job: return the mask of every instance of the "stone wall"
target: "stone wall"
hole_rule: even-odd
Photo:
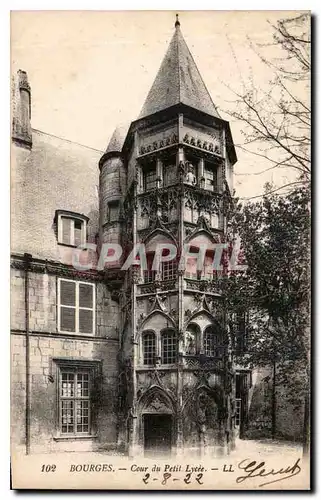
[[[102,341],[61,339],[43,336],[30,335],[30,391],[31,395],[30,408],[30,423],[31,453],[58,451],[94,450],[108,447],[112,448],[116,446],[117,408],[118,373],[116,361],[118,350],[118,343],[114,341]],[[100,383],[100,395],[96,418],[97,436],[93,439],[75,439],[57,440],[58,431],[57,418],[57,381],[54,358],[62,358],[82,361],[87,360],[96,360],[101,362],[102,376]],[[24,335],[17,335],[13,334],[11,348],[12,357],[11,366],[12,371],[11,378],[11,408],[12,426],[11,435],[15,450],[23,450],[25,442],[25,403],[26,381],[25,371],[26,367],[26,339]]]
[[[272,386],[273,382],[272,373],[272,367],[267,367],[254,370],[252,376],[252,386],[249,392],[249,401],[247,422],[245,428],[245,438],[254,438],[271,437],[272,425]],[[277,384],[276,389],[276,424],[275,437],[278,438],[300,441],[302,438],[304,401],[299,398],[296,407],[292,404],[288,390],[284,385]]]
[[[57,276],[30,272],[29,279],[30,366],[30,422],[31,452],[91,450],[116,446],[118,382],[118,352],[119,348],[118,329],[118,303],[112,300],[109,292],[103,283],[96,283],[96,336],[57,333]],[[57,373],[55,359],[61,359],[86,362],[97,361],[101,369],[101,376],[98,383],[100,394],[96,414],[97,436],[93,439],[57,440]],[[12,439],[16,451],[24,451],[25,443],[26,356],[25,312],[24,289],[24,271],[12,269],[11,367],[11,401]]]

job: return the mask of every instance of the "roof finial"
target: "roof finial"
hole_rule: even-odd
[[[180,26],[179,17],[179,16],[177,13],[176,16],[175,28]]]

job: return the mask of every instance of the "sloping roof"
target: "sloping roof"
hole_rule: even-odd
[[[56,232],[53,227],[54,216],[57,209],[79,213],[89,217],[88,232],[89,241],[93,242],[95,235],[99,229],[98,218],[99,212],[98,197],[99,175],[97,165],[102,152],[37,130],[33,130],[33,145],[30,151],[14,144],[12,152],[11,187],[11,252],[21,254],[27,252],[38,258],[45,258],[60,261],[62,248],[57,243]]]
[[[117,152],[121,152],[129,127],[129,124],[123,124],[116,127],[111,137],[107,147],[105,153]]]
[[[175,31],[165,56],[152,86],[148,94],[140,114],[138,118],[142,118],[177,104],[182,103],[197,109],[220,119],[220,117],[207,89],[181,32],[179,22],[175,26]]]

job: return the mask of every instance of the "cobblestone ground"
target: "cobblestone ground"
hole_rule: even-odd
[[[285,459],[289,457],[298,456],[302,456],[302,444],[288,441],[267,439],[255,440],[244,440],[236,439],[236,448],[228,455],[235,460],[242,459],[246,456],[255,458],[274,457],[281,457]],[[83,452],[79,451],[75,452],[68,452],[41,454],[31,454],[30,457],[38,457],[36,458],[53,456],[63,458],[65,459],[77,457],[77,461],[83,460],[88,461],[92,460],[96,461],[108,456],[119,457],[126,457],[126,454],[109,450],[102,450],[95,452]],[[20,453],[19,452],[15,455],[25,456],[24,452]],[[223,460],[228,457],[219,457]]]
[[[270,439],[252,440],[244,440],[236,439],[236,449],[231,453],[231,457],[236,458],[247,455],[250,456],[259,455],[260,457],[279,456],[286,458],[294,455],[301,456],[302,452],[302,444],[288,441],[274,440]]]
[[[258,456],[262,457],[277,456],[281,455],[285,457],[302,454],[302,447],[301,443],[287,441],[267,439],[253,440],[244,440],[236,439],[236,448],[230,453],[230,457],[237,459],[240,457],[244,458],[245,455],[250,456]],[[128,456],[125,454],[120,452],[116,452],[108,450],[103,450],[95,452],[68,452],[54,453],[55,456],[72,457],[76,456],[86,458],[86,460],[107,456]],[[39,457],[42,455],[48,456],[53,454],[49,453],[47,454],[34,454],[30,455]]]

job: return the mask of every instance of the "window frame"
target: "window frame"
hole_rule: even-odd
[[[151,330],[146,330],[142,332],[142,364],[145,366],[153,366],[156,364],[157,356],[157,336],[155,332]],[[149,363],[145,362],[145,340],[147,336],[153,336],[154,350],[150,352],[153,353],[153,359],[152,363]],[[146,359],[148,359],[148,356],[146,356]]]
[[[83,281],[79,281],[71,279],[63,278],[58,278],[57,285],[57,327],[58,333],[61,333],[73,335],[77,335],[94,336],[96,332],[96,284],[94,283]],[[61,304],[61,282],[64,281],[71,282],[76,285],[75,296],[75,306]],[[61,307],[73,309],[76,311],[75,318],[75,331],[61,330]],[[79,305],[79,288],[81,284],[88,285],[92,286],[93,292],[93,308],[81,307]],[[91,333],[80,332],[79,327],[79,310],[89,310],[93,312],[93,328]]]
[[[157,188],[157,171],[156,162],[154,166],[154,164],[150,165],[146,168],[143,169],[143,190],[144,192],[148,192],[153,190]],[[148,177],[153,175],[154,173],[155,177],[155,178],[153,182],[152,181],[152,186],[150,187],[151,182],[149,180],[148,182]]]
[[[54,436],[54,440],[58,441],[94,439],[97,435],[96,421],[97,417],[97,404],[94,404],[98,397],[94,394],[101,389],[98,385],[101,378],[102,362],[101,360],[88,360],[68,358],[53,358],[52,373],[56,381],[56,392],[55,419],[56,435]],[[61,405],[61,398],[60,394],[62,377],[61,376],[63,372],[84,372],[89,373],[89,409],[90,416],[89,421],[89,427],[88,432],[78,432],[68,433],[62,432]]]
[[[204,189],[208,191],[215,192],[217,191],[217,184],[218,180],[217,166],[209,162],[204,161]]]
[[[178,275],[178,263],[176,259],[171,259],[173,260],[161,262],[161,280],[164,281],[176,280]]]
[[[118,200],[116,200],[108,203],[108,222],[111,223],[115,222],[119,222],[120,216],[120,204]],[[112,218],[111,215],[112,214],[112,210],[116,210],[117,212],[117,214],[115,218]]]
[[[92,412],[91,404],[92,402],[92,384],[93,386],[92,374],[90,370],[73,368],[65,368],[61,368],[59,372],[59,403],[58,407],[59,417],[59,431],[62,436],[73,436],[84,435],[86,436],[91,434]],[[88,402],[88,425],[88,431],[81,432],[77,430],[78,423],[77,422],[77,403],[84,401]],[[73,416],[71,426],[74,432],[64,432],[63,427],[64,427],[63,420],[63,402],[73,403]],[[88,375],[88,396],[77,396],[78,377],[81,375]],[[73,394],[66,396],[62,395],[63,389],[63,375],[73,375]],[[68,430],[69,425],[67,422],[66,426]]]
[[[202,342],[204,355],[208,357],[220,359],[223,357],[222,348],[222,335],[218,330],[217,332],[211,324],[204,329],[203,334],[203,340]]]
[[[161,365],[173,365],[177,364],[178,360],[179,345],[178,344],[178,338],[177,334],[175,330],[170,328],[171,329],[166,329],[161,331],[160,333],[161,349],[160,353],[161,359]],[[164,362],[165,357],[164,342],[164,336],[170,333],[171,333],[175,343],[172,343],[173,346],[175,346],[175,353],[174,360]],[[174,355],[169,356],[167,353],[166,357],[171,359]],[[172,353],[174,352],[173,350]]]
[[[155,253],[156,252],[148,252],[146,253],[146,257],[147,269],[142,269],[143,276],[143,280],[144,284],[152,283],[155,282],[157,275],[157,270],[153,270],[152,267],[154,261]]]
[[[68,211],[58,210],[55,217],[57,225],[57,240],[58,244],[71,247],[77,247],[86,243],[87,239],[87,225],[89,218],[83,215]],[[62,219],[67,219],[71,221],[70,228],[70,243],[63,242],[63,223]],[[79,245],[75,245],[75,222],[81,222],[81,241]]]
[[[171,156],[173,157],[169,158],[163,162],[162,167],[163,186],[166,187],[176,185],[178,182],[177,164],[175,156]]]

